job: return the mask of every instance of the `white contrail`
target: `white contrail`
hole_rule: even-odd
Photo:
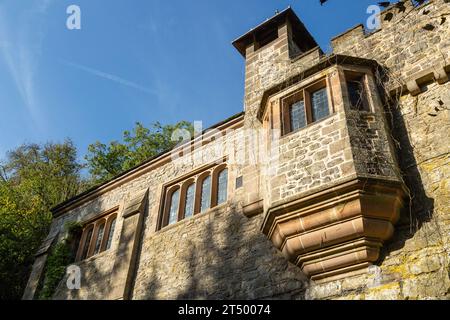
[[[82,70],[96,76],[124,85],[150,94],[157,94],[154,90],[147,88],[133,82],[112,74],[108,73],[92,68],[86,66],[71,62],[63,60],[61,60],[63,64]]]
[[[24,103],[33,124],[42,129],[43,119],[39,105],[38,96],[35,87],[35,78],[42,47],[42,43],[45,36],[42,23],[40,19],[30,20],[30,14],[36,12],[37,8],[31,8],[19,21],[14,29],[6,18],[4,6],[0,8],[0,61],[3,62],[7,70],[15,84],[18,92]],[[33,34],[31,31],[31,25],[33,25]]]

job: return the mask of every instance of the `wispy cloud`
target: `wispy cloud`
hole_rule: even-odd
[[[8,12],[7,3],[3,3],[0,7],[0,58],[3,62],[12,79],[33,123],[37,128],[42,129],[42,116],[37,95],[35,83],[36,74],[38,67],[39,58],[42,51],[42,43],[45,36],[44,27],[42,16],[47,12],[52,0],[41,0],[34,3],[25,10],[19,13],[13,22],[5,12]]]
[[[118,76],[89,67],[75,63],[63,60],[60,61],[66,65],[86,72],[101,78],[115,82],[121,85],[136,89],[153,95],[158,93],[154,90],[150,89],[128,80]]]

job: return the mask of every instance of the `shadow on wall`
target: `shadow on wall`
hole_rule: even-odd
[[[137,269],[145,268],[145,291],[133,298],[144,299],[157,299],[161,292],[172,292],[170,298],[183,299],[305,299],[305,294],[309,281],[299,268],[289,263],[265,236],[260,231],[261,215],[248,219],[235,207],[231,207],[197,218],[192,228],[182,223],[174,227],[188,234],[186,243],[180,247],[179,243],[168,244],[178,247],[180,255],[176,257],[187,265],[187,273],[179,273],[176,269],[173,274],[169,274],[169,268],[165,268],[167,263],[164,256],[152,255],[147,266],[141,265]],[[426,195],[403,116],[398,107],[392,107],[388,115],[393,137],[397,143],[397,157],[404,180],[411,193],[411,202],[407,199],[393,238],[382,248],[379,263],[383,262],[389,254],[404,247],[407,240],[411,238],[422,228],[423,224],[431,220],[434,212],[434,200]],[[93,259],[80,263],[82,274],[82,291],[65,289],[66,278],[61,281],[55,299],[103,299],[109,296],[114,287],[118,285],[107,268],[102,268],[102,262],[119,259],[118,263],[125,263],[113,251],[97,259]],[[142,263],[141,258],[145,233],[143,226],[136,263]],[[201,237],[189,239],[189,233],[194,234],[193,228],[201,228]],[[180,278],[180,286],[173,281],[167,283],[162,278]],[[131,292],[134,292],[136,275],[133,275]],[[162,232],[156,238],[164,238],[166,233]],[[148,209],[144,217],[148,224]],[[158,242],[154,240],[153,245],[159,246]]]
[[[53,296],[54,300],[98,300],[116,298],[111,296],[114,292],[115,288],[119,287],[124,283],[114,282],[113,271],[113,267],[121,271],[124,268],[128,268],[127,260],[118,255],[118,246],[112,250],[106,251],[80,262],[76,262],[72,264],[80,267],[81,275],[81,289],[68,289],[67,282],[69,276],[67,273],[60,282]],[[121,231],[119,241],[128,242],[134,234],[124,235]],[[101,212],[103,208],[99,202],[91,212]]]
[[[424,224],[431,221],[434,213],[434,199],[427,196],[425,190],[414,152],[414,148],[411,143],[403,115],[400,110],[401,106],[398,100],[390,102],[388,107],[387,118],[394,143],[397,159],[401,174],[410,194],[405,197],[405,204],[401,212],[400,218],[395,227],[394,237],[383,247],[380,259],[380,263],[392,252],[403,248],[407,240],[412,238],[420,231]]]
[[[259,230],[260,221],[257,217],[249,219],[232,207],[212,215],[201,223],[203,238],[187,240],[183,248],[187,248],[179,258],[183,263],[187,272],[172,276],[182,277],[179,288],[174,285],[170,287],[162,286],[157,274],[162,271],[158,267],[159,262],[152,260],[151,265],[152,271],[146,284],[145,295],[142,299],[156,299],[159,290],[168,290],[174,293],[173,299],[229,299],[304,299],[304,295],[308,281],[299,268],[291,264],[274,248],[272,244]]]
[[[75,264],[80,267],[81,275],[81,289],[69,289],[67,285],[68,275],[66,274],[59,284],[53,296],[53,300],[80,300],[103,299],[111,292],[110,276],[110,272],[103,270],[98,265],[100,259],[93,258],[93,260],[89,260]],[[106,256],[100,256],[101,259],[107,258]],[[109,253],[107,257],[111,257]]]

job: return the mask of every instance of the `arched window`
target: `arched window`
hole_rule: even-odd
[[[211,176],[209,175],[203,179],[202,184],[201,191],[200,208],[200,212],[203,212],[210,208],[211,204]]]
[[[169,211],[168,221],[168,225],[175,223],[178,221],[178,214],[179,202],[180,190],[178,189],[172,193],[171,196]]]
[[[83,248],[82,251],[81,260],[86,259],[88,256],[90,245],[92,238],[94,228],[93,226],[91,227],[85,231],[86,233],[83,244]]]
[[[227,201],[227,190],[228,174],[228,170],[229,169],[225,168],[218,174],[217,187],[217,205],[221,204]]]
[[[114,232],[115,228],[116,221],[116,217],[114,217],[112,221],[110,223],[108,234],[108,236],[105,250],[109,250],[111,246]]]
[[[186,190],[185,204],[184,207],[184,218],[186,218],[190,217],[194,214],[195,194],[195,184],[193,183],[189,185],[189,186]]]
[[[102,222],[99,226],[98,228],[96,241],[95,244],[94,255],[99,253],[101,249],[101,246],[105,229],[105,222]]]
[[[110,248],[116,220],[118,207],[101,215],[94,221],[87,222],[83,230],[83,232],[78,248],[76,260],[80,261],[102,252]]]
[[[220,204],[225,203],[228,199],[228,168],[225,162],[213,165],[207,168],[203,168],[195,173],[177,180],[171,184],[164,187],[162,194],[164,198],[161,201],[160,214],[158,218],[157,230],[161,230],[167,226],[191,217],[198,214],[206,212]]]

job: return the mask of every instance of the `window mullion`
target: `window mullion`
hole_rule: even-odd
[[[91,257],[93,254],[95,249],[96,239],[97,241],[98,227],[98,223],[95,223],[94,227],[93,228],[93,232],[90,240],[89,247],[86,257],[87,258]]]
[[[334,104],[333,97],[334,99],[333,91],[330,79],[328,76],[325,79],[326,83],[326,87],[328,103],[329,114],[333,114],[334,112]]]
[[[306,124],[308,125],[312,123],[314,121],[312,121],[311,102],[311,97],[310,92],[304,89],[303,90],[304,102],[304,106],[306,117]]]
[[[104,251],[105,250],[109,235],[111,223],[114,216],[115,215],[111,215],[105,218],[105,225],[102,239],[100,247],[100,252]]]

